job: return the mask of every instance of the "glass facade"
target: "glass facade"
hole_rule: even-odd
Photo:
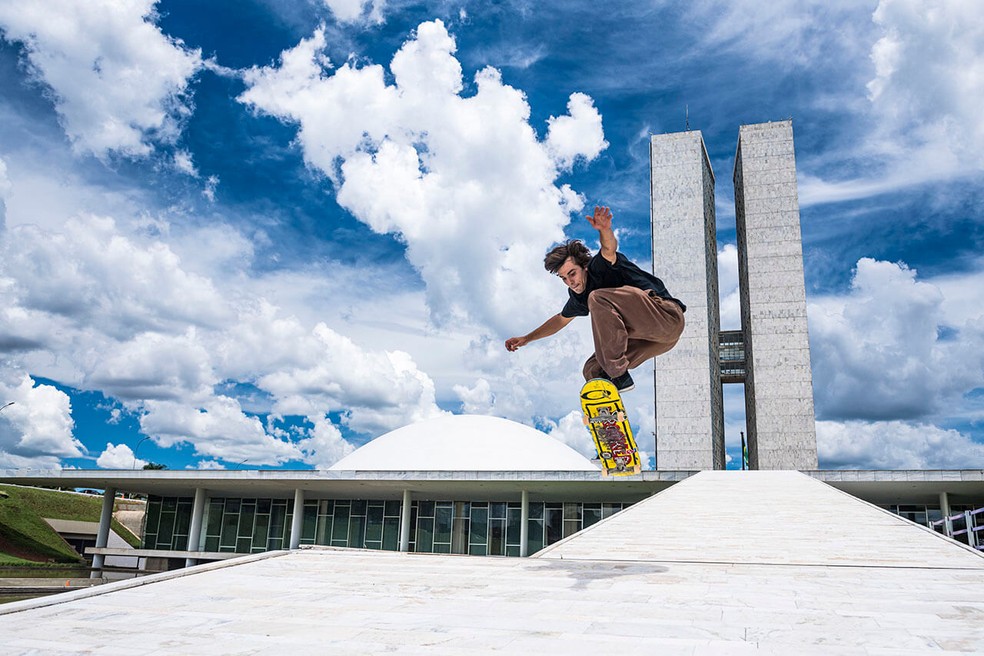
[[[719,354],[721,373],[723,383],[744,383],[746,376],[746,358],[743,332],[739,331],[721,331],[719,335]]]
[[[458,501],[421,501],[412,501],[410,520],[410,552],[519,556],[522,517],[520,502]],[[212,498],[206,504],[199,550],[216,552],[255,553],[289,547],[293,508],[293,499]],[[301,544],[376,549],[396,551],[399,547],[401,502],[376,500],[309,500],[304,503]],[[530,502],[527,525],[529,553],[534,553],[621,510],[627,503]],[[150,549],[184,550],[187,545],[193,502],[193,497],[152,497],[148,499],[143,547]]]
[[[902,517],[919,524],[929,527],[931,527],[932,522],[942,519],[942,512],[938,506],[916,505],[908,504],[910,505],[892,505],[888,507],[892,512]]]

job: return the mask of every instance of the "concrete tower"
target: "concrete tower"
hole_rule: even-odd
[[[788,121],[740,126],[734,173],[742,326],[745,349],[745,395],[750,469],[814,469],[818,467],[810,353],[808,337],[803,263],[792,123]]]
[[[798,202],[791,121],[741,126],[734,172],[740,279],[742,331],[720,332],[714,187],[714,178],[699,130],[651,137],[651,200],[654,270],[674,295],[688,305],[686,329],[677,347],[656,359],[656,465],[659,470],[725,469],[722,384],[744,382],[750,468],[755,469],[815,469],[817,465],[815,427]]]
[[[679,343],[674,349],[656,359],[656,467],[662,470],[689,470],[724,469],[725,462],[722,395],[718,350],[720,320],[719,316],[714,188],[715,182],[700,131],[651,136],[651,207],[654,273],[664,281],[672,294],[687,304],[686,327]]]

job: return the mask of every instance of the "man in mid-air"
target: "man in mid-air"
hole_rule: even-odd
[[[612,228],[612,213],[609,208],[596,206],[593,215],[586,217],[592,227],[598,230],[601,248],[593,257],[587,247],[579,240],[570,240],[546,253],[544,264],[547,271],[560,277],[569,289],[569,298],[563,309],[530,333],[505,340],[505,348],[511,352],[533,341],[553,335],[568,325],[577,316],[591,316],[595,353],[584,363],[583,374],[585,379],[602,378],[610,380],[620,392],[635,388],[629,371],[646,361],[670,350],[677,343],[684,328],[685,304],[671,296],[660,279],[642,270],[617,250],[618,242]]]

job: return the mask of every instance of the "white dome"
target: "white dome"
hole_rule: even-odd
[[[599,471],[590,461],[565,444],[536,429],[502,418],[474,415],[448,415],[399,428],[374,439],[328,468],[341,471]]]

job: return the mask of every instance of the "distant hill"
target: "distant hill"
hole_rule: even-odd
[[[42,518],[99,522],[102,504],[102,497],[46,489],[8,485],[0,485],[0,564],[21,564],[25,561],[67,563],[80,563],[85,560]],[[140,547],[140,539],[114,519],[112,529],[134,547]]]

